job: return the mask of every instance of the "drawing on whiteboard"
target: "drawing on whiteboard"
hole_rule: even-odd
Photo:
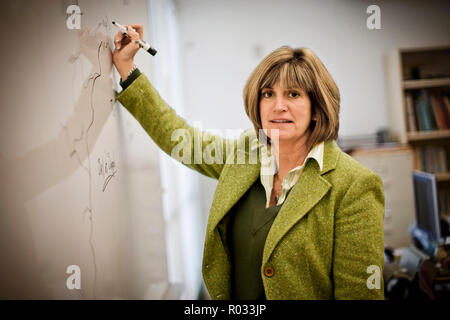
[[[107,186],[111,180],[115,176],[117,172],[117,168],[114,155],[114,152],[112,158],[109,152],[107,152],[104,157],[100,158],[97,159],[98,163],[98,175],[102,177],[104,180],[102,191],[105,192]]]
[[[81,123],[81,132],[78,138],[73,138],[70,144],[71,151],[69,156],[74,157],[75,155],[80,166],[84,169],[88,177],[88,202],[83,214],[83,219],[87,212],[90,224],[89,239],[89,243],[91,251],[94,271],[93,292],[94,299],[96,296],[97,272],[97,265],[95,247],[93,241],[94,227],[93,204],[93,186],[92,177],[93,179],[91,160],[91,151],[93,147],[90,143],[89,137],[96,121],[97,100],[95,102],[97,80],[101,77],[109,77],[111,69],[108,69],[108,73],[104,74],[102,68],[102,58],[105,54],[110,56],[111,52],[108,40],[100,33],[87,30],[83,30],[80,38],[80,48],[86,47],[93,48],[92,40],[96,42],[96,56],[93,60],[92,51],[89,51],[91,54],[90,62],[94,65],[93,71],[89,76],[83,87],[84,90],[89,90],[89,104],[88,117],[84,117],[88,121],[86,129],[84,130],[85,125]],[[106,178],[102,191],[104,192],[108,183],[116,175],[115,162],[113,168],[113,172]],[[84,149],[86,157],[86,166],[83,162],[81,157],[79,156],[82,149]],[[107,101],[111,104],[114,100],[110,97]],[[66,128],[66,133],[70,141],[70,134]],[[94,29],[95,31],[101,24]]]

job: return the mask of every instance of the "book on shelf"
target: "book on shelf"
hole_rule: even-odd
[[[447,119],[447,128],[450,129],[450,101],[448,96],[444,95],[440,95],[440,99],[444,107],[444,112],[446,113]]]
[[[438,130],[445,130],[448,128],[447,125],[447,117],[446,113],[445,106],[441,104],[441,100],[440,102],[438,95],[431,95],[431,103],[434,117],[435,117]]]
[[[415,158],[414,166],[416,170],[418,170],[433,173],[445,173],[449,172],[449,153],[447,148],[439,146],[425,146],[423,147],[419,147],[414,150],[415,154],[414,160]]]
[[[449,196],[450,198],[450,189],[440,189],[438,193],[438,202],[439,212],[440,216],[445,216],[450,217]]]
[[[421,89],[418,94],[415,103],[416,110],[416,114],[418,117],[418,121],[419,127],[421,131],[431,131],[432,129],[432,123],[430,117],[431,115],[429,111],[428,104],[428,98],[425,90]]]
[[[416,132],[417,130],[416,118],[414,112],[414,98],[412,93],[408,91],[405,95],[405,100],[407,116],[408,130],[408,131],[412,132]]]
[[[409,91],[405,92],[405,98],[406,116],[408,132],[441,130],[446,130],[450,129],[450,101],[447,94],[429,90],[421,89],[417,91]]]

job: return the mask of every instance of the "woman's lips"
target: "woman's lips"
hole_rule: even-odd
[[[278,125],[284,125],[291,124],[294,122],[290,121],[275,121],[271,120],[270,123]]]

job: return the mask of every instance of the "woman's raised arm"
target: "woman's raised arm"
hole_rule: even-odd
[[[189,167],[207,176],[218,179],[221,173],[227,158],[227,154],[235,153],[237,142],[233,139],[225,139],[220,136],[211,134],[188,125],[186,121],[175,112],[159,95],[145,75],[141,74],[119,94],[118,99],[122,104],[138,121],[160,148],[169,155]],[[135,41],[142,38],[143,32],[142,24],[125,25],[132,40],[119,33],[115,36],[115,43],[116,47],[113,56],[113,62],[120,74],[123,82],[130,75],[134,65],[134,57],[140,46]]]

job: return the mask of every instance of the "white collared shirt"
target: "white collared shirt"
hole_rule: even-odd
[[[278,171],[276,158],[273,154],[272,156],[270,147],[265,144],[259,144],[261,155],[261,159],[260,180],[265,190],[266,198],[266,208],[269,208],[271,193],[272,193],[274,176]],[[287,173],[282,182],[282,191],[279,197],[276,205],[281,205],[285,200],[288,192],[295,184],[298,180],[303,170],[304,165],[309,158],[316,159],[321,171],[323,168],[324,142],[321,142],[313,147],[301,165],[294,168]]]

